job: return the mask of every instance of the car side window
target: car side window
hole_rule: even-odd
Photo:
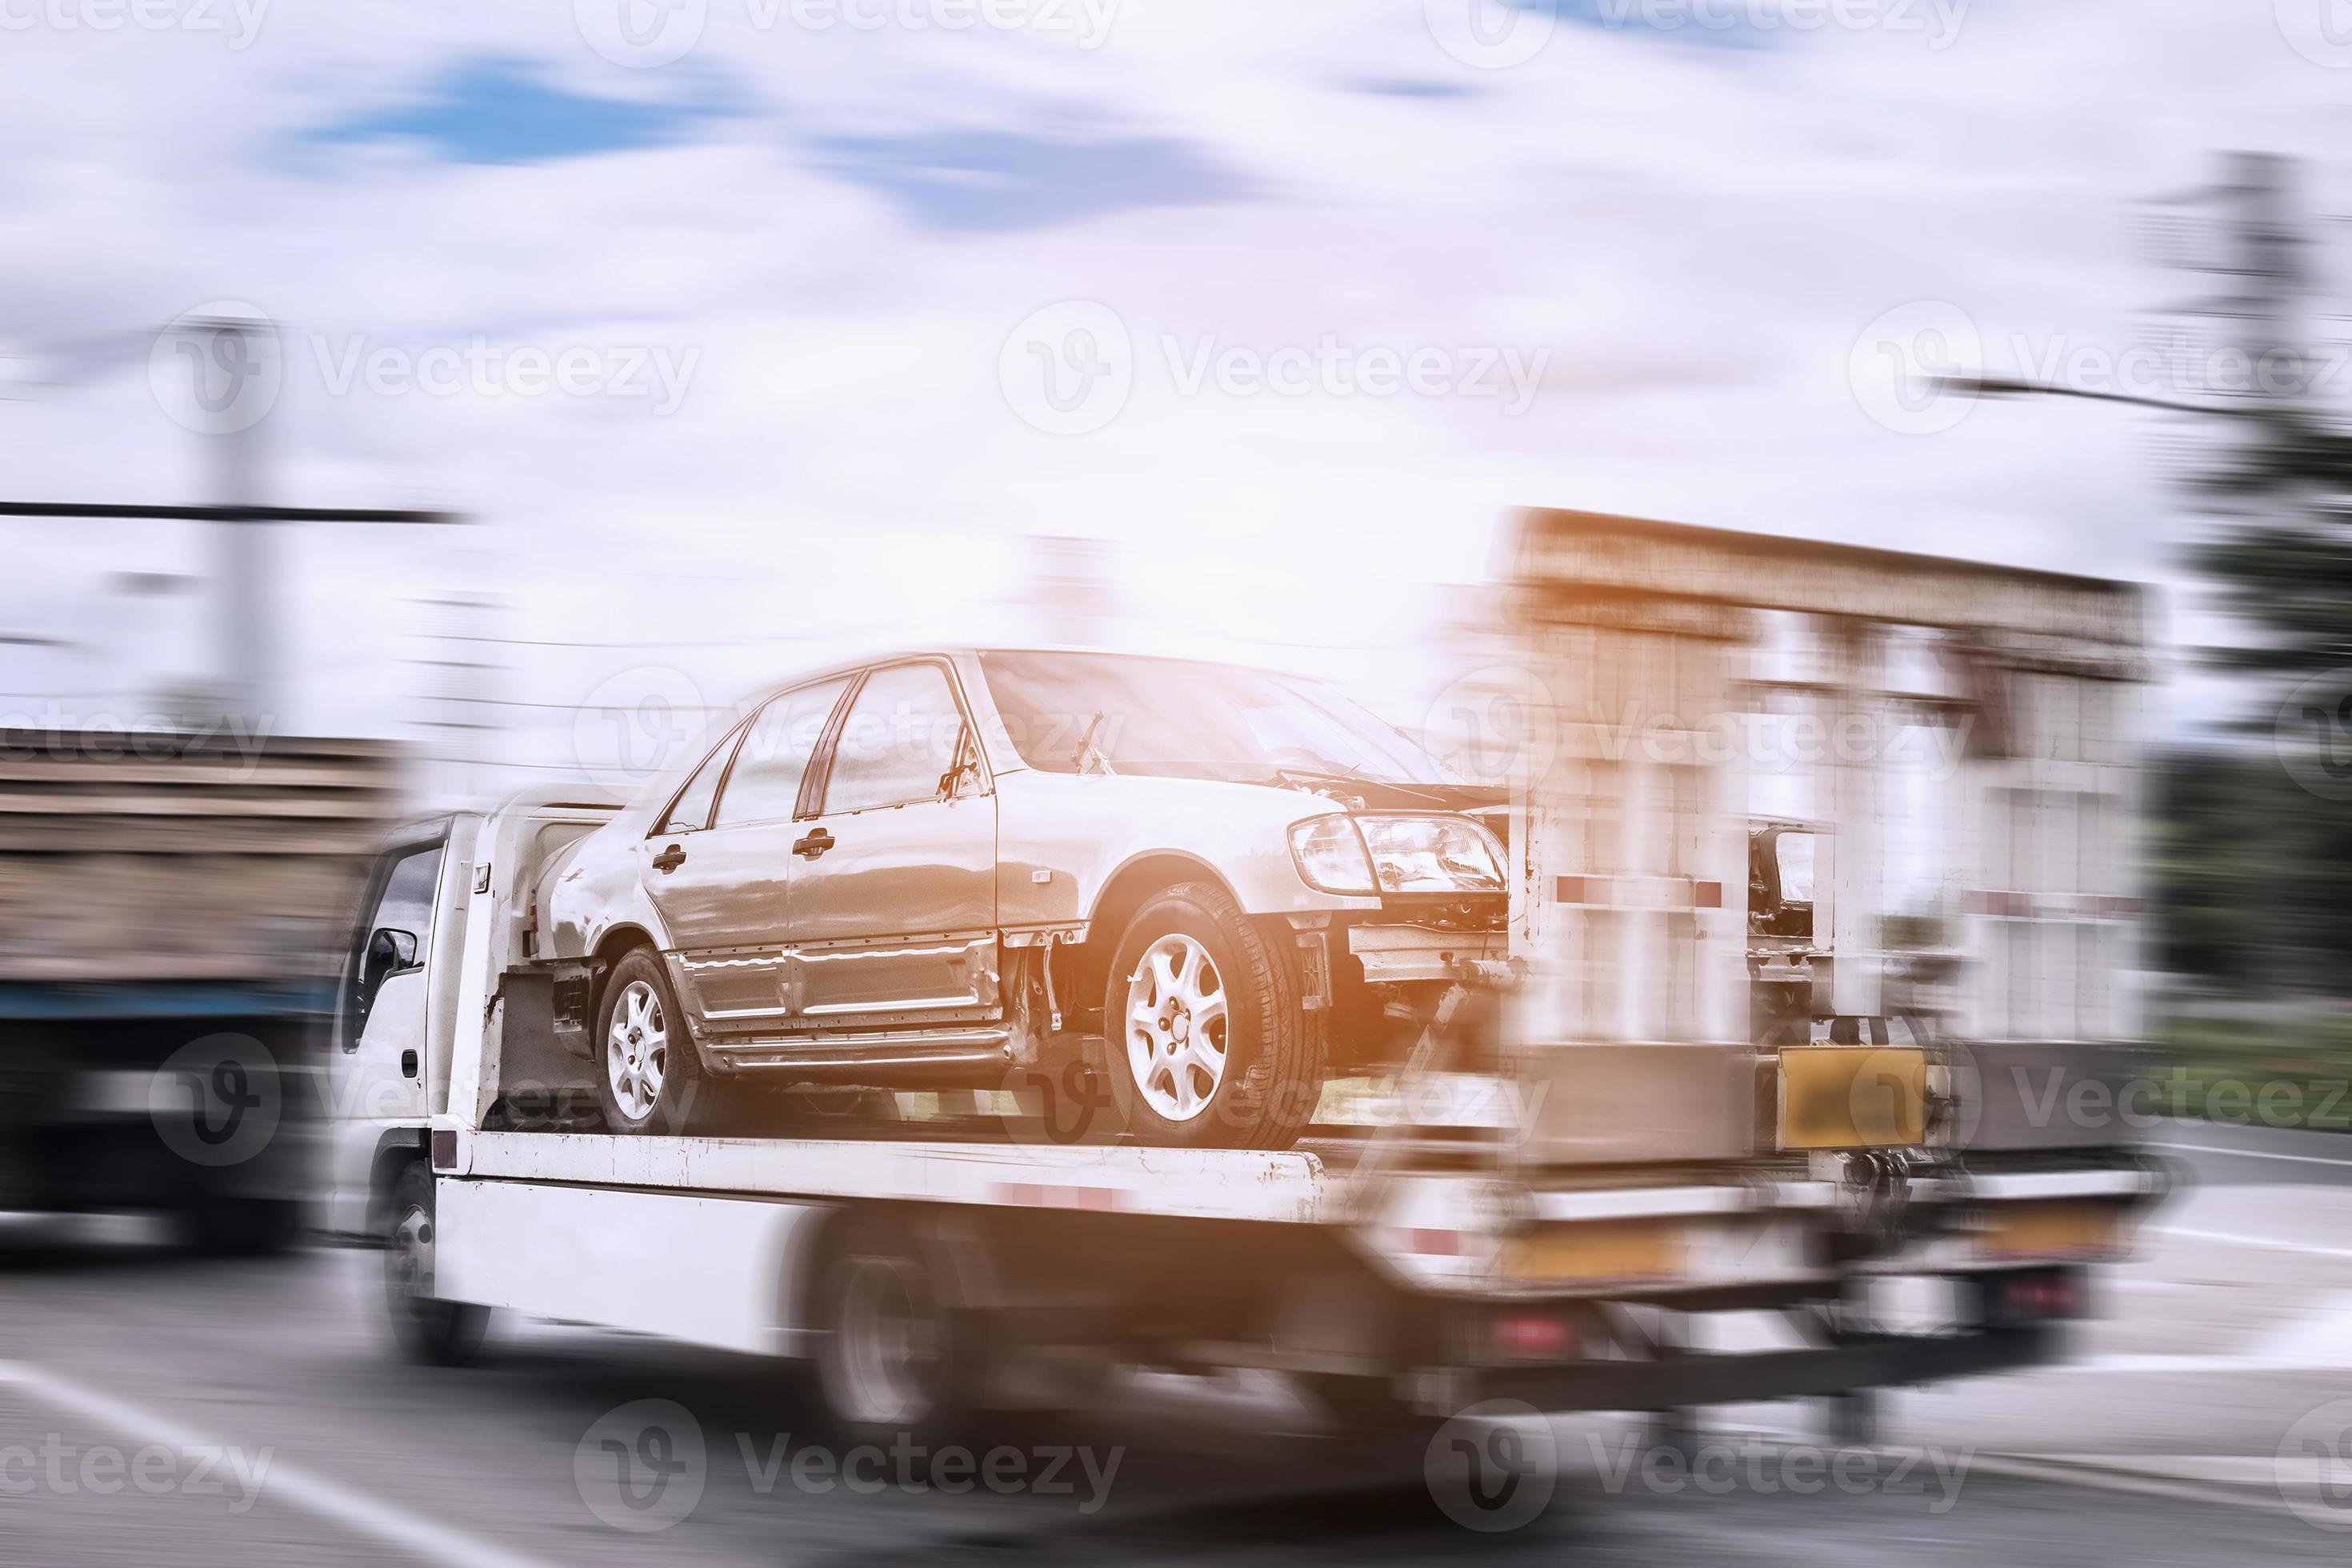
[[[349,987],[344,1003],[345,1048],[353,1048],[373,1006],[375,991],[386,974],[421,961],[429,951],[444,847],[439,844],[396,852],[383,861],[369,916],[358,934],[359,949],[349,960]],[[408,939],[404,945],[398,935],[384,942],[377,940],[378,932],[397,932]]]
[[[656,834],[677,834],[700,830],[710,826],[712,807],[729,760],[735,748],[736,735],[731,734],[707,758],[677,797],[656,829]]]
[[[786,692],[770,701],[748,731],[719,804],[715,823],[719,826],[792,819],[804,774],[831,715],[850,681],[844,676]]]
[[[964,726],[963,716],[943,668],[925,662],[886,667],[870,674],[844,721],[827,781],[823,809],[830,814],[938,799],[942,777],[954,766]]]

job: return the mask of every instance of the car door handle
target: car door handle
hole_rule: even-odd
[[[805,858],[813,860],[835,845],[836,841],[826,828],[820,827],[798,839],[793,846],[793,852]]]
[[[666,873],[671,872],[687,859],[686,854],[679,846],[672,843],[653,858],[652,864],[656,869]]]

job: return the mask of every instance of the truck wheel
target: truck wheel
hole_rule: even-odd
[[[619,1134],[698,1132],[717,1119],[719,1110],[657,954],[641,946],[622,955],[604,987],[595,1037],[599,1062],[596,1090],[607,1131]]]
[[[827,1256],[817,1282],[813,1316],[821,1334],[815,1367],[824,1405],[839,1435],[852,1443],[888,1444],[903,1435],[929,1447],[951,1440],[968,1418],[967,1393],[978,1370],[972,1322],[904,1227],[880,1217],[853,1220]]]
[[[1126,1129],[1145,1143],[1165,1146],[1283,1149],[1293,1143],[1312,1116],[1323,1084],[1324,1053],[1320,1029],[1304,1010],[1291,956],[1262,934],[1223,888],[1208,882],[1179,884],[1148,901],[1135,913],[1115,952],[1106,986],[1103,1075]]]
[[[435,1296],[435,1207],[433,1176],[424,1163],[413,1161],[404,1168],[394,1185],[383,1252],[387,1313],[396,1343],[410,1359],[436,1365],[460,1365],[471,1361],[481,1346],[488,1327],[488,1309],[480,1305],[446,1300]]]

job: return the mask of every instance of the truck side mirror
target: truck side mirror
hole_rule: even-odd
[[[367,949],[367,969],[373,977],[379,979],[387,974],[417,966],[418,940],[415,932],[394,928],[378,928],[372,933]]]

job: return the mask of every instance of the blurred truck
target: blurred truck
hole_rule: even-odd
[[[167,1212],[205,1247],[257,1250],[298,1236],[315,1178],[312,1157],[326,1118],[323,1038],[335,1009],[343,926],[392,808],[395,760],[387,748],[366,742],[268,737],[220,724],[176,729],[0,730],[0,1212]]]
[[[618,815],[611,802],[550,793],[413,826],[388,843],[345,960],[354,997],[333,1059],[367,1112],[338,1118],[331,1208],[338,1232],[383,1247],[386,1303],[399,1341],[421,1358],[464,1360],[493,1308],[813,1361],[832,1416],[860,1437],[933,1429],[1015,1395],[1023,1366],[1276,1370],[1351,1427],[1429,1421],[1503,1398],[1536,1408],[1656,1411],[1678,1432],[1689,1406],[1803,1396],[1826,1398],[1843,1436],[1867,1435],[1871,1390],[2046,1361],[2164,1181],[2095,1096],[2132,1033],[2133,704],[2144,667],[2142,596],[2127,584],[1580,513],[1540,511],[1518,519],[1499,662],[1482,674],[1510,715],[1507,952],[1465,943],[1430,958],[1440,997],[1381,1100],[1319,1115],[1297,1149],[1158,1148],[1104,1135],[1007,1051],[1005,1086],[990,1096],[884,1095],[897,1117],[617,1134],[580,1109],[596,1061],[636,1043],[626,1020],[598,1037],[599,1003],[631,970],[560,950],[548,917],[570,846]],[[1759,720],[1812,739],[1778,751],[1802,766],[1810,859],[1774,855],[1750,930],[1758,831],[1747,798]],[[1895,889],[1907,877],[1948,916],[1950,966],[1931,997],[1901,981]],[[1835,957],[1806,969],[1784,1025],[1759,1041],[1751,995],[1760,936]],[[1332,952],[1321,910],[1262,916],[1270,958],[1312,996]],[[1811,651],[1793,674],[1760,658],[1779,629]],[[1773,1340],[1742,1348],[1717,1332],[1762,1314]],[[1098,905],[1056,935],[1086,942]],[[746,946],[746,967],[773,967],[775,949]]]

